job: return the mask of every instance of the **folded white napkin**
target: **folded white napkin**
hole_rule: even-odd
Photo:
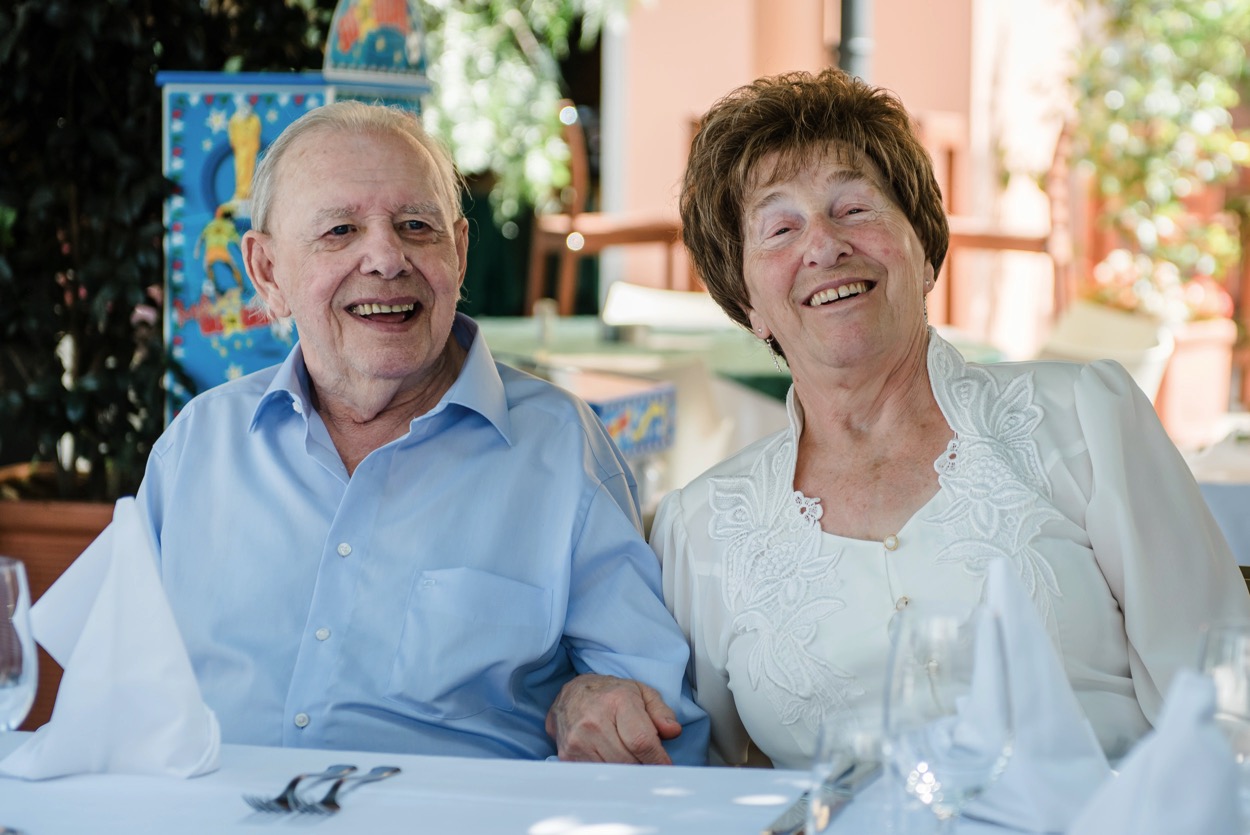
[[[203,701],[195,676],[156,570],[154,548],[131,497],[116,503],[113,521],[32,608],[32,627],[37,641],[65,668],[50,721],[0,763],[0,775],[40,779],[83,773],[163,774],[188,778],[218,768],[221,733],[215,716]]]
[[[1003,632],[1014,735],[1011,755],[1003,774],[965,808],[967,815],[1030,832],[1061,832],[1069,825],[1111,772],[1102,748],[1070,685],[1057,652],[1014,568],[1001,557],[989,564],[986,589],[986,605],[999,616]],[[979,654],[977,664],[993,663],[998,657]],[[984,670],[978,668],[974,682],[987,679]]]
[[[1071,826],[1067,835],[1174,835],[1178,833],[1201,833],[1205,835],[1238,835],[1241,831],[1237,769],[1231,748],[1213,721],[1215,694],[1211,680],[1194,670],[1181,670],[1172,682],[1156,729],[1141,740],[1122,762],[1120,775],[1107,782]]]

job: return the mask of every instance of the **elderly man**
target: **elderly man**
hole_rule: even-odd
[[[160,544],[162,577],[208,703],[217,713],[227,742],[481,756],[699,763],[706,757],[707,719],[689,697],[685,640],[661,602],[657,561],[640,535],[634,479],[587,405],[545,382],[494,362],[474,322],[455,311],[466,264],[467,230],[451,159],[409,113],[342,101],[308,112],[273,142],[255,174],[251,230],[242,242],[249,275],[272,316],[293,318],[300,340],[283,364],[214,388],[188,403],[155,446],[138,498]]]

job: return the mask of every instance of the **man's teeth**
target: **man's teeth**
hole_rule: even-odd
[[[869,288],[869,283],[865,281],[859,281],[820,292],[814,295],[808,303],[812,306],[819,306],[829,302],[866,292]]]
[[[415,304],[411,303],[396,305],[380,304],[375,303],[371,304],[358,304],[353,307],[353,312],[359,315],[366,316],[383,313],[403,313],[412,312],[415,308]]]

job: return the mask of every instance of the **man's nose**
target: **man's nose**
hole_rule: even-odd
[[[393,278],[407,274],[411,267],[397,231],[392,227],[383,225],[374,227],[368,230],[365,237],[365,245],[362,257],[361,271],[367,274],[377,275],[383,278]]]

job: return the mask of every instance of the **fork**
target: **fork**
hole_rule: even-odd
[[[350,780],[357,786],[367,783],[382,780],[399,773],[401,769],[395,766],[379,766],[374,768],[367,774],[351,776],[347,775],[337,778],[323,799],[319,802],[310,804],[296,799],[296,811],[303,813],[328,815],[338,812],[340,808],[337,797],[344,784]]]
[[[295,811],[300,803],[296,791],[300,782],[307,779],[317,781],[341,777],[357,770],[355,765],[334,765],[321,772],[300,774],[294,777],[277,797],[269,798],[257,795],[244,795],[243,800],[256,811],[270,813],[282,813]]]

